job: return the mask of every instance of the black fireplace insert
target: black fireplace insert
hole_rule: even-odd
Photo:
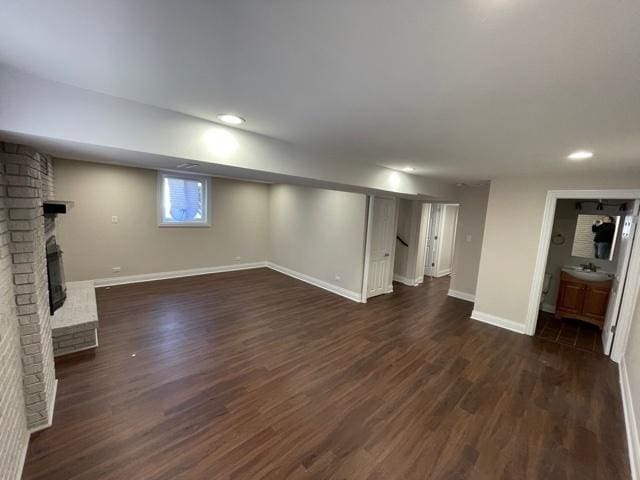
[[[50,312],[52,314],[63,305],[66,299],[66,288],[62,257],[62,251],[56,241],[55,235],[47,241],[46,246],[47,269],[48,277]]]

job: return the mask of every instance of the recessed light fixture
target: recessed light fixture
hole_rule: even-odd
[[[245,119],[236,115],[230,114],[218,114],[217,117],[219,120],[225,123],[232,125],[239,125],[245,122]]]
[[[593,157],[593,152],[588,151],[584,150],[579,150],[570,154],[567,158],[571,160],[583,160],[588,159]]]
[[[403,168],[403,171],[407,172],[411,172],[415,171],[415,168],[413,167],[408,166]]]

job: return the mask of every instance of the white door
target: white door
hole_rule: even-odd
[[[446,204],[441,207],[440,222],[440,226],[438,236],[438,246],[435,263],[435,274],[432,276],[440,277],[448,275],[451,273],[457,225],[458,205],[452,204]]]
[[[373,200],[373,213],[371,235],[369,266],[367,288],[367,297],[371,297],[392,291],[392,252],[395,245],[395,212],[396,208],[394,199],[390,199],[375,197]]]
[[[441,205],[433,205],[431,209],[432,212],[429,227],[427,242],[427,246],[425,268],[424,274],[427,276],[435,276],[436,268],[436,261],[438,250],[438,245],[440,225],[441,213],[443,206]]]
[[[602,341],[604,353],[609,356],[611,349],[621,303],[629,264],[630,253],[636,230],[637,223],[638,201],[636,201],[634,207],[633,215],[629,215],[625,217],[620,242],[618,246],[618,266],[611,290],[605,321],[602,332]]]

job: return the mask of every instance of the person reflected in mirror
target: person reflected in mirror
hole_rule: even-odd
[[[609,260],[616,227],[614,218],[610,216],[606,216],[595,221],[592,226],[592,231],[594,234],[594,246],[595,258]]]

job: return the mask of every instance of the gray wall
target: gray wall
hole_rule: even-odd
[[[270,204],[270,243],[269,260],[278,265],[299,272],[359,294],[361,290],[364,259],[364,248],[366,229],[366,195],[287,185],[273,185],[271,189]]]
[[[489,185],[476,187],[464,187],[460,189],[458,219],[458,224],[455,243],[455,249],[452,267],[450,289],[456,291],[471,295],[475,295],[482,248],[483,236],[489,191]]]

